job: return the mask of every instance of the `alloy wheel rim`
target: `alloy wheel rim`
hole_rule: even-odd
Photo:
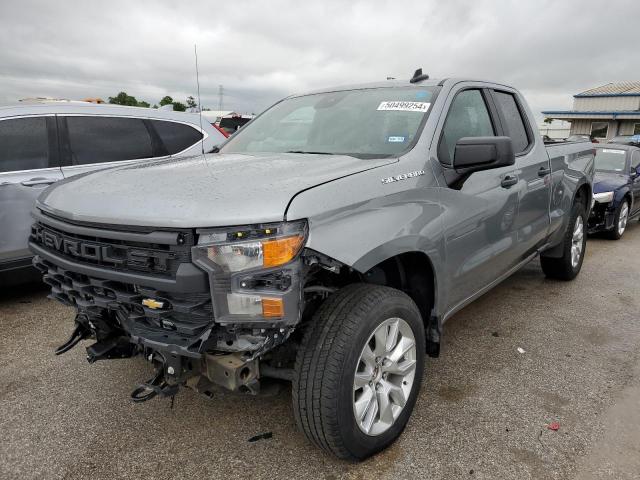
[[[571,259],[572,267],[576,268],[579,264],[584,244],[584,225],[582,217],[578,216],[575,223],[572,239],[571,254]]]
[[[618,229],[618,234],[621,235],[623,234],[626,228],[627,223],[628,219],[628,206],[626,202],[624,202],[621,208],[617,227]]]
[[[356,422],[363,433],[370,436],[377,436],[390,429],[404,409],[415,380],[416,358],[416,344],[415,337],[408,323],[400,317],[388,318],[376,328],[365,344],[360,354],[354,375],[353,390],[353,410]]]

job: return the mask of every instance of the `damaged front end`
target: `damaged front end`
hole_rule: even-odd
[[[287,378],[278,367],[287,367],[289,360],[279,353],[301,318],[303,261],[299,257],[307,236],[307,222],[294,222],[225,229],[181,230],[147,229],[124,230],[120,227],[99,226],[74,223],[38,210],[29,245],[35,254],[34,264],[43,274],[44,281],[52,287],[50,297],[76,309],[75,326],[69,339],[55,351],[61,355],[85,338],[96,340],[87,350],[87,360],[91,363],[99,360],[125,358],[141,355],[154,366],[154,376],[134,389],[131,398],[139,403],[157,396],[174,396],[180,386],[187,386],[209,396],[218,388],[255,394],[259,392],[261,377]]]

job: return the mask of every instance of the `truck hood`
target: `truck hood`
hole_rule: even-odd
[[[594,179],[593,193],[598,193],[614,191],[625,185],[629,182],[629,177],[626,175],[614,173],[602,172],[596,172]]]
[[[70,178],[57,183],[45,190],[38,200],[39,208],[68,220],[118,225],[182,228],[209,227],[283,221],[289,201],[299,192],[330,181],[397,161],[397,159],[359,159],[351,156],[303,154],[214,154],[195,157],[149,161],[112,168]]]

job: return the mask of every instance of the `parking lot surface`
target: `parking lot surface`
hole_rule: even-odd
[[[426,376],[416,408],[404,434],[390,449],[360,464],[340,462],[308,444],[294,426],[288,386],[267,397],[219,395],[210,400],[183,388],[171,410],[170,400],[155,400],[142,404],[132,404],[128,397],[135,384],[151,376],[148,365],[140,359],[87,363],[82,345],[60,357],[53,356],[53,348],[63,342],[71,330],[74,311],[46,298],[46,289],[31,286],[0,293],[0,433],[0,478],[93,479],[134,478],[338,478],[505,479],[549,478],[553,479],[640,478],[640,226],[635,220],[620,242],[590,238],[582,272],[576,281],[567,283],[545,280],[537,260],[452,318],[446,325],[441,358],[427,360]],[[249,443],[251,436],[272,432],[272,437]],[[560,425],[557,432],[547,427],[555,421]]]

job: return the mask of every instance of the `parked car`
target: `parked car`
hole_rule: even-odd
[[[589,135],[577,134],[573,134],[575,135],[571,135],[565,140],[568,142],[591,142],[595,140]],[[595,143],[599,143],[596,140]]]
[[[596,147],[596,173],[594,181],[594,197],[595,203],[589,218],[588,227],[589,233],[604,232],[612,239],[620,239],[625,231],[629,220],[640,216],[640,148],[626,145],[610,144]]]
[[[622,135],[620,136],[616,136],[611,139],[606,143],[611,143],[629,145],[633,146],[640,147],[640,135]]]
[[[145,159],[189,156],[205,150],[209,151],[224,140],[223,135],[204,122],[201,132],[198,115],[139,108],[95,104],[83,102],[47,102],[43,103],[0,107],[0,226],[0,285],[18,282],[30,277],[31,272],[37,273],[31,266],[31,255],[27,245],[32,219],[30,215],[38,195],[49,185],[59,180],[98,169],[137,162]]]
[[[419,70],[410,81],[397,80],[293,96],[279,102],[236,133],[214,155],[175,162],[161,161],[91,173],[50,187],[39,197],[30,244],[54,298],[76,309],[75,330],[57,354],[67,351],[84,338],[96,339],[87,349],[88,362],[141,355],[155,366],[156,374],[132,392],[133,401],[173,395],[184,385],[212,397],[218,389],[254,393],[270,378],[291,380],[295,420],[310,442],[342,458],[363,459],[391,444],[403,432],[419,393],[426,355],[438,356],[445,320],[539,255],[546,276],[569,281],[580,272],[586,248],[585,226],[591,204],[594,149],[591,143],[559,143],[544,147],[534,117],[518,90],[501,84],[459,79],[431,80]],[[284,126],[308,122],[293,135]]]

